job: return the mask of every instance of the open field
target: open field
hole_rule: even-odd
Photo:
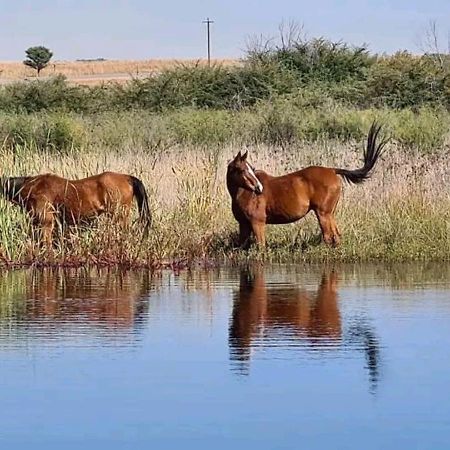
[[[315,217],[308,215],[306,219],[291,225],[268,227],[268,249],[263,252],[254,249],[248,253],[235,249],[237,226],[231,214],[229,197],[225,184],[226,163],[242,146],[229,145],[212,147],[176,145],[165,151],[156,151],[146,147],[138,147],[131,142],[113,151],[106,146],[84,151],[58,153],[17,146],[13,150],[3,149],[0,154],[3,174],[18,175],[52,172],[71,178],[80,178],[106,170],[128,173],[140,177],[147,186],[155,221],[148,239],[142,240],[136,224],[124,228],[102,217],[94,228],[77,230],[58,238],[53,252],[45,254],[31,234],[26,216],[15,207],[0,200],[0,257],[3,264],[59,264],[76,265],[84,263],[112,265],[144,265],[158,268],[161,264],[221,261],[235,262],[254,258],[275,261],[359,261],[448,260],[450,256],[450,161],[448,148],[431,157],[391,144],[371,180],[360,186],[346,185],[336,218],[343,232],[343,243],[339,249],[330,249],[320,242],[319,230]],[[313,164],[350,168],[361,165],[361,142],[340,143],[330,140],[319,143],[305,143],[288,148],[260,144],[249,147],[251,162],[258,168],[274,174],[280,174]]]
[[[180,65],[190,66],[201,65],[207,65],[207,61],[202,59],[197,60],[189,59],[151,59],[147,60],[121,60],[65,61],[51,61],[49,65],[41,72],[40,78],[44,78],[57,75],[63,75],[68,78],[68,82],[85,85],[92,85],[112,81],[122,83],[130,80],[134,78],[144,78],[159,73],[164,70],[170,69]],[[26,66],[21,62],[17,61],[11,62],[5,61],[0,63],[0,84],[7,84],[16,81],[36,78],[36,71]],[[237,60],[225,59],[214,59],[211,64],[216,64],[228,66],[240,64]]]

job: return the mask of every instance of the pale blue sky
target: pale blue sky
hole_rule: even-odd
[[[236,57],[242,55],[247,37],[254,34],[274,35],[280,22],[284,20],[294,20],[303,24],[309,36],[322,36],[334,40],[342,40],[355,44],[367,42],[372,51],[391,53],[398,49],[408,49],[415,52],[420,52],[419,39],[430,20],[436,20],[442,33],[442,46],[447,47],[447,33],[450,28],[450,0],[316,0],[312,1],[290,0],[223,0],[169,0],[163,1],[123,0],[0,0],[0,60],[23,60],[25,48],[34,45],[45,45],[52,49],[56,60],[101,57],[112,59],[177,58],[199,58],[205,56],[205,28],[201,21],[208,16],[216,21],[212,26],[212,55],[219,57]]]

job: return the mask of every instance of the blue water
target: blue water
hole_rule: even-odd
[[[450,377],[450,270],[444,266],[358,267],[297,266],[252,267],[151,275],[139,272],[71,271],[18,271],[0,274],[0,449],[165,449],[188,448],[203,449],[325,449],[442,449],[450,447],[450,403],[447,396]]]

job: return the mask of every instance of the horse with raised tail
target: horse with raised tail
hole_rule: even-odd
[[[241,155],[240,151],[228,165],[226,181],[228,190],[232,200],[232,212],[239,225],[239,242],[241,246],[248,247],[251,235],[254,235],[258,244],[265,247],[265,230],[266,224],[285,224],[295,222],[302,218],[310,211],[314,211],[319,223],[324,241],[328,244],[335,246],[340,243],[341,234],[336,222],[334,215],[342,190],[342,179],[355,184],[361,183],[369,178],[387,142],[386,140],[376,143],[381,127],[374,122],[369,130],[366,147],[364,153],[364,165],[359,169],[353,170],[315,166],[311,166],[295,172],[280,176],[273,176],[263,171],[256,170],[247,162],[248,151]]]

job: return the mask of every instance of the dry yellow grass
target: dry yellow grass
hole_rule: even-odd
[[[150,59],[148,60],[116,60],[94,61],[55,61],[50,63],[41,73],[41,77],[61,74],[67,77],[71,81],[84,84],[93,84],[106,81],[127,81],[132,77],[149,75],[175,66],[180,64],[191,65],[199,64],[204,66],[208,62],[203,59],[198,60],[190,59]],[[17,61],[11,62],[0,62],[0,79],[5,81],[18,80],[35,77],[36,71],[26,66],[21,62]],[[225,59],[214,59],[212,64],[231,65],[239,64],[239,60]]]
[[[62,154],[25,152],[18,158],[16,153],[4,150],[0,152],[4,173],[18,175],[52,172],[71,178],[81,178],[107,169],[135,175],[142,179],[148,190],[154,217],[154,224],[148,240],[142,245],[137,231],[117,230],[108,220],[91,233],[73,235],[67,243],[60,243],[56,261],[106,261],[110,263],[136,261],[149,262],[191,260],[215,257],[238,258],[247,256],[232,249],[233,233],[237,232],[237,225],[231,214],[229,196],[226,190],[225,179],[227,160],[241,148],[230,146],[215,150],[193,147],[174,148],[164,153],[151,153],[146,149],[133,147],[114,152],[107,148],[73,154]],[[377,168],[372,179],[360,186],[346,185],[338,213],[338,222],[343,232],[343,245],[338,249],[330,249],[317,241],[319,230],[316,219],[310,215],[299,223],[268,228],[268,257],[281,261],[354,260],[375,260],[448,259],[450,254],[449,228],[450,224],[450,187],[447,174],[450,170],[448,152],[432,158],[391,147]],[[250,148],[251,161],[258,167],[276,175],[314,163],[338,167],[358,167],[361,163],[361,148],[338,144],[330,146],[316,145],[301,146],[294,152],[260,145]],[[43,259],[37,246],[32,241],[22,213],[8,203],[0,200],[0,260],[20,262]]]

